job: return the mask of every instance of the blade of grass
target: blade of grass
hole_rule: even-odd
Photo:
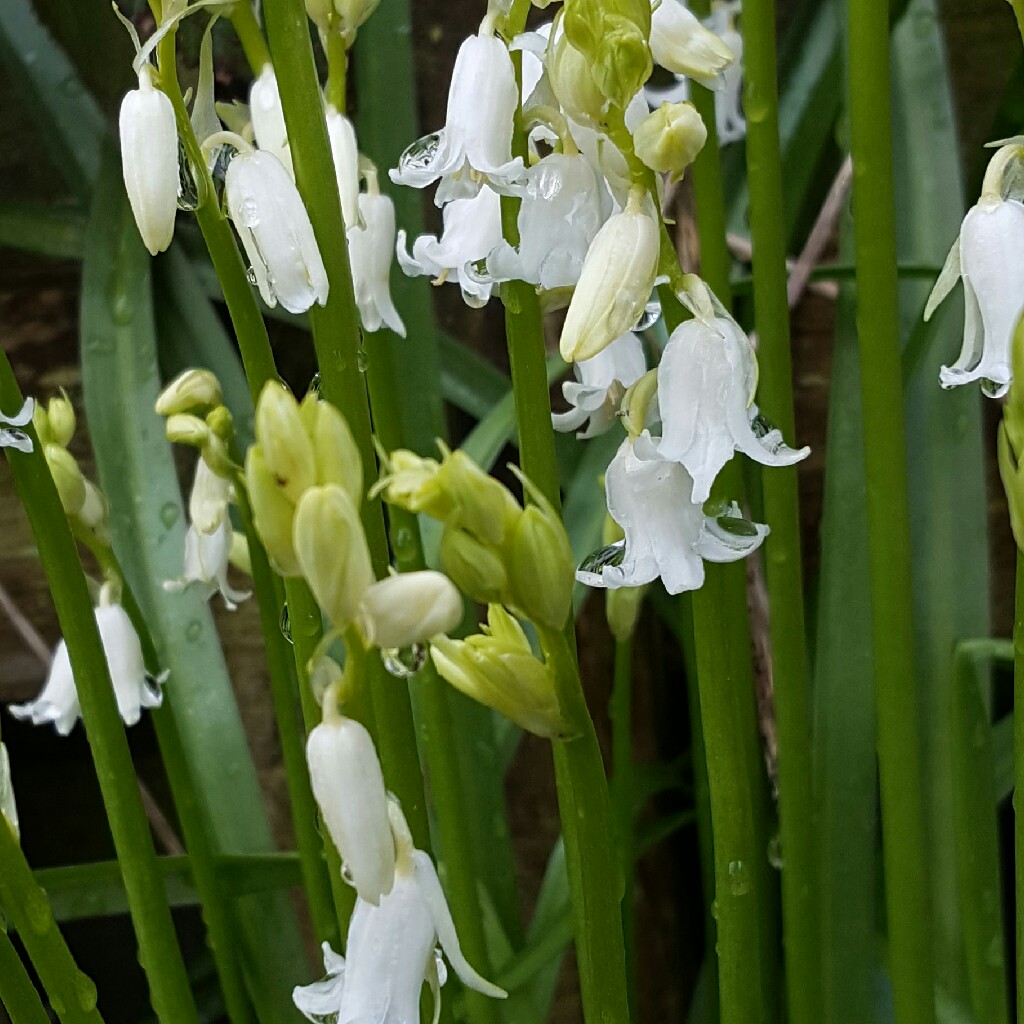
[[[50,1018],[5,928],[0,928],[0,1000],[12,1024],[50,1024]]]

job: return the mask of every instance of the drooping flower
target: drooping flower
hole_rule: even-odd
[[[0,412],[0,448],[10,447],[25,453],[33,452],[33,445],[31,439],[22,431],[14,428],[24,426],[31,422],[35,409],[35,402],[31,397],[24,401],[21,409],[11,416],[7,416]]]
[[[441,236],[421,235],[414,241],[411,257],[407,252],[405,231],[398,231],[396,250],[398,262],[408,276],[430,275],[440,284],[453,274],[462,289],[462,296],[467,305],[477,309],[486,304],[494,288],[493,281],[483,281],[471,273],[467,265],[485,258],[502,241],[500,197],[489,188],[482,188],[474,198],[456,199],[446,205],[443,211],[443,230]]]
[[[154,255],[167,249],[172,240],[180,186],[178,170],[178,139],[174,112],[170,99],[153,85],[151,65],[144,63],[139,72],[139,87],[125,95],[120,108],[119,123],[123,176],[133,215],[146,248]]]
[[[493,998],[505,998],[507,993],[482,978],[465,960],[435,867],[426,852],[414,849],[408,830],[399,812],[393,802],[391,808],[396,850],[394,887],[376,906],[359,898],[351,917],[347,939],[347,957],[342,958],[328,948],[324,950],[327,979],[292,991],[295,1005],[314,1024],[331,1018],[341,1024],[417,1024],[420,1020],[420,992],[425,981],[433,991],[436,1018],[440,1003],[440,988],[447,975],[436,949],[438,943],[464,985]]]
[[[161,684],[166,677],[166,672],[154,679],[146,672],[140,640],[124,608],[112,600],[106,584],[101,591],[100,603],[94,612],[120,715],[125,724],[131,726],[139,721],[142,709],[159,707],[162,702]],[[47,681],[36,700],[27,703],[10,706],[10,712],[17,718],[37,724],[53,723],[57,733],[65,736],[70,733],[81,713],[78,695],[66,644],[63,638],[56,647]]]
[[[670,595],[699,588],[704,582],[703,561],[724,562],[738,561],[757,549],[769,531],[767,526],[744,521],[735,505],[716,516],[706,515],[701,504],[693,499],[693,479],[682,465],[664,458],[655,441],[646,430],[636,438],[625,439],[606,471],[606,493],[609,513],[624,531],[624,539],[599,553],[599,558],[585,560],[576,572],[577,580],[588,585],[612,589],[649,583],[660,577]]]
[[[730,47],[712,31],[705,27],[681,0],[662,0],[653,10],[650,41],[651,51],[656,63],[670,71],[690,77],[711,89],[720,89],[724,84],[721,75],[737,59]]]
[[[553,428],[564,433],[586,425],[577,436],[582,439],[591,438],[603,433],[614,423],[625,390],[646,373],[646,362],[640,338],[631,332],[618,338],[595,356],[574,365],[575,381],[568,381],[562,384],[563,395],[572,407],[569,411],[552,415]]]
[[[236,136],[221,132],[239,147],[228,167],[225,183],[228,210],[250,262],[262,298],[271,307],[279,303],[291,313],[304,312],[315,303],[326,305],[329,283],[309,217],[293,181],[280,161],[271,153],[253,149]]]
[[[351,227],[348,232],[349,249],[355,297],[364,330],[374,332],[385,326],[402,337],[406,337],[406,328],[391,298],[389,277],[396,244],[395,206],[390,198],[372,188],[367,193],[358,195],[358,207],[363,227]]]
[[[682,464],[693,479],[693,502],[707,501],[714,478],[737,449],[765,466],[788,466],[808,456],[810,448],[796,450],[786,447],[778,430],[763,430],[753,398],[757,380],[756,359],[746,335],[732,318],[718,317],[708,325],[696,319],[687,320],[672,333],[658,369],[658,398],[663,427],[659,450],[663,457]]]
[[[1007,391],[1012,380],[1012,346],[1015,330],[1024,308],[1024,202],[983,193],[981,199],[965,216],[959,237],[952,247],[928,301],[925,313],[926,321],[961,277],[964,283],[965,321],[962,350],[956,362],[940,370],[940,383],[947,389],[981,379],[983,391],[991,397],[1000,397]]]
[[[398,167],[389,172],[394,183],[421,188],[443,178],[434,201],[440,206],[455,199],[474,197],[485,181],[498,191],[514,190],[524,173],[523,159],[511,155],[513,123],[519,95],[512,60],[504,43],[493,35],[480,33],[469,37],[461,44],[454,67],[449,92],[445,128],[412,143],[402,155]]]
[[[359,613],[360,629],[367,643],[385,649],[406,647],[454,629],[461,620],[464,608],[461,595],[450,579],[442,573],[431,569],[394,574],[370,585],[362,597]]]
[[[260,150],[275,155],[291,177],[294,173],[283,109],[276,76],[272,65],[266,64],[252,84],[249,97],[249,107],[254,137]]]
[[[354,128],[350,119],[336,110],[332,105],[328,104],[326,108],[326,124],[345,225],[350,230],[357,226],[362,226],[361,213],[359,207],[359,158],[358,145]]]

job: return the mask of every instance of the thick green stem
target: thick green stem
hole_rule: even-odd
[[[79,970],[58,928],[45,893],[36,882],[13,831],[6,819],[0,816],[0,907],[17,930],[56,1015],[63,1024],[104,1024],[96,1005],[96,990],[91,980]],[[28,976],[20,977],[17,968],[24,970],[6,932],[0,932],[0,992],[14,1024],[21,1024],[11,1002],[22,1007],[26,1024],[35,1024],[39,1012],[30,1008],[30,997],[38,998]],[[48,1016],[42,1010],[44,1022]]]
[[[128,747],[85,578],[74,541],[37,437],[28,429],[36,447],[32,454],[10,453],[9,460],[18,493],[27,512],[71,660],[86,729],[114,843],[121,866],[139,947],[139,958],[147,974],[154,1011],[164,1024],[197,1024],[198,1016],[171,918]],[[0,360],[0,407],[10,414],[22,407],[22,397],[5,353]]]
[[[1013,634],[1014,668],[1014,774],[1015,786],[1014,809],[1015,833],[1015,875],[1017,899],[1016,922],[1016,982],[1017,1020],[1024,1020],[1024,809],[1019,806],[1020,798],[1015,794],[1024,794],[1024,556],[1018,550],[1016,568],[1015,603]]]
[[[325,92],[327,100],[338,112],[345,113],[347,101],[347,84],[348,54],[343,37],[337,32],[328,33],[327,40],[328,78]]]
[[[934,1007],[929,895],[924,823],[920,796],[922,785],[915,682],[913,606],[906,456],[900,369],[899,317],[893,184],[888,17],[887,0],[853,0],[849,7],[850,102],[857,283],[857,322],[861,368],[880,779],[885,882],[895,1015],[898,1024],[932,1024]]]
[[[0,927],[0,1000],[12,1024],[52,1024],[38,993],[5,929]],[[0,822],[0,827],[5,827],[4,823]]]
[[[808,663],[802,579],[797,468],[769,467],[761,473],[765,515],[772,529],[764,545],[767,589],[770,607],[771,667],[779,755],[778,760],[780,835],[784,858],[782,874],[783,922],[788,1008],[792,1024],[817,1024],[823,1018],[819,926],[821,908],[815,842]],[[749,185],[755,309],[759,369],[758,403],[763,414],[793,443],[795,428],[787,289],[786,240],[778,118],[775,0],[748,0],[744,7],[744,103],[748,123],[746,146]]]

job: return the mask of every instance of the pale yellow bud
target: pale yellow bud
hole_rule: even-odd
[[[557,630],[564,626],[570,611],[575,568],[570,544],[563,525],[551,509],[530,505],[524,511],[516,527],[512,542],[509,572],[514,604],[524,614],[538,624]]]
[[[44,454],[65,513],[72,516],[80,512],[86,501],[86,482],[75,458],[62,445],[55,443],[50,443],[44,446]]]
[[[38,401],[33,406],[32,423],[34,428],[42,445],[55,442],[55,438],[51,429],[46,409]]]
[[[264,387],[257,402],[255,418],[256,437],[263,450],[264,464],[288,498],[296,504],[305,490],[316,483],[316,467],[312,443],[306,431],[294,396],[280,382],[270,381]]]
[[[646,166],[660,173],[667,173],[676,178],[692,163],[703,147],[707,138],[707,130],[697,110],[691,102],[671,103],[666,102],[646,116],[633,133],[636,154]]]
[[[210,429],[202,419],[190,414],[173,414],[166,420],[165,431],[167,439],[173,443],[185,444],[200,448],[207,444],[211,436]]]
[[[85,491],[85,499],[76,516],[86,527],[92,531],[102,540],[106,541],[108,537],[108,505],[106,497],[100,489],[88,479],[84,479]]]
[[[363,597],[374,578],[368,546],[358,512],[348,493],[337,484],[307,488],[296,508],[293,529],[294,550],[303,574],[319,604],[335,626],[341,628],[355,620]]]
[[[446,457],[442,464],[439,479],[453,507],[448,519],[451,524],[462,527],[484,542],[500,546],[511,534],[523,511],[510,491],[501,483],[487,474],[460,449]]]
[[[74,407],[63,388],[60,397],[51,398],[48,404],[46,414],[53,440],[56,444],[66,447],[70,442],[76,430],[76,416]]]
[[[440,547],[441,564],[448,575],[464,593],[474,600],[484,604],[499,603],[508,598],[508,580],[501,554],[495,548],[480,541],[465,530],[450,525],[445,527]]]
[[[617,642],[622,643],[632,638],[647,589],[647,586],[623,587],[605,590],[605,607],[606,617],[610,630]]]
[[[209,370],[199,368],[186,370],[180,374],[165,387],[158,398],[155,407],[156,412],[163,416],[204,410],[221,404],[222,398],[221,388],[217,377]]]
[[[358,508],[363,499],[363,470],[361,456],[346,419],[336,407],[311,395],[304,399],[301,408],[302,418],[313,444],[318,484],[337,484],[345,489]]]
[[[608,102],[593,77],[589,60],[570,43],[564,32],[558,31],[557,22],[550,35],[545,65],[552,90],[560,105],[568,117],[580,124],[595,128],[602,126],[607,110]]]
[[[423,513],[442,521],[451,513],[452,503],[444,488],[440,477],[441,467],[436,460],[422,457],[409,450],[399,449],[391,453],[387,461],[386,474],[372,490],[370,494],[383,493],[385,501],[415,513]]]
[[[406,647],[454,629],[461,620],[463,612],[462,596],[452,582],[440,572],[426,570],[399,574],[373,583],[364,594],[359,612],[359,625],[367,644],[386,649]]]
[[[283,576],[298,576],[302,574],[292,542],[292,531],[295,508],[277,485],[276,481],[266,466],[261,445],[252,445],[246,456],[245,474],[255,529],[260,538],[275,569]]]
[[[216,405],[207,415],[205,420],[211,431],[218,438],[228,443],[234,436],[233,418],[228,408],[223,405]]]

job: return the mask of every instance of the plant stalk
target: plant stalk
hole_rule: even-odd
[[[621,908],[626,970],[631,1013],[636,1015],[635,902],[634,873],[635,847],[635,775],[633,759],[632,726],[632,695],[633,641],[631,637],[615,643],[613,684],[610,708],[612,727],[612,773],[610,785],[610,794],[624,873],[624,891]]]
[[[6,930],[0,927],[0,1001],[12,1024],[51,1024],[50,1019],[38,993],[13,944]],[[0,822],[0,828],[6,828],[6,822]]]
[[[1016,939],[1016,988],[1017,1020],[1024,1020],[1024,808],[1019,808],[1016,794],[1024,794],[1024,554],[1018,551],[1017,556],[1015,582],[1015,606],[1013,632],[1014,677],[1014,769],[1015,795],[1014,799],[1015,873],[1017,904],[1015,929]]]

